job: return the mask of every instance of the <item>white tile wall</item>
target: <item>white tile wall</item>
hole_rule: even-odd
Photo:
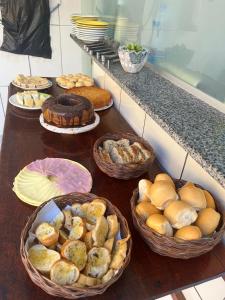
[[[5,114],[6,112],[8,100],[8,87],[0,87],[0,93],[3,107],[4,113]]]
[[[53,10],[55,11],[51,13],[50,20],[50,24],[53,25],[59,25],[59,8],[55,9],[57,10]],[[61,0],[49,0],[50,11],[51,11],[61,3]]]
[[[114,102],[114,106],[119,110],[120,108],[121,92],[121,88],[109,75],[105,74],[105,89],[107,89],[111,94]]]
[[[144,125],[145,119],[146,114],[145,113],[140,106],[136,104],[126,92],[122,91],[121,93],[120,108],[120,112],[122,115],[134,130],[139,136],[142,136],[143,132]]]
[[[182,176],[182,179],[190,181],[192,181],[201,185],[212,193],[221,204],[224,208],[225,210],[225,189],[221,187],[221,185],[206,172],[189,154],[187,158],[187,159]]]
[[[1,141],[3,132],[4,124],[5,117],[3,107],[1,93],[0,96],[0,144],[1,146]]]
[[[93,61],[92,68],[92,77],[93,77],[96,84],[102,88],[106,87],[105,86],[105,72],[94,62]]]
[[[198,294],[195,288],[193,287],[189,288],[184,290],[182,290],[182,293],[186,300],[201,300],[201,299]]]
[[[224,300],[225,298],[225,284],[224,280],[220,277],[220,278],[215,279],[201,284],[196,286],[195,287],[198,292],[200,295],[202,300]]]
[[[70,16],[73,14],[81,14],[81,1],[83,0],[63,0],[62,2],[61,0],[61,5],[59,9],[60,23],[60,25],[71,25],[70,20]]]
[[[184,164],[186,156],[186,151],[180,146],[152,119],[147,115],[146,116],[144,131],[143,136],[152,146],[155,151],[157,157],[159,161],[166,171],[175,178],[180,178]]]

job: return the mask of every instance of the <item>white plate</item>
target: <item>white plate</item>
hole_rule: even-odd
[[[9,99],[9,102],[14,106],[20,108],[28,110],[39,110],[42,108],[40,107],[30,107],[22,105],[18,103],[16,98],[16,94],[12,95]],[[51,95],[48,96],[51,97]]]
[[[18,85],[13,81],[12,82],[13,85],[23,90],[41,90],[46,89],[52,86],[52,82],[49,80],[48,79],[48,84],[41,86],[40,86],[37,88],[25,88]]]
[[[109,105],[102,107],[103,108],[94,109],[94,111],[101,111],[105,110],[109,108],[113,105],[113,99],[111,98]]]
[[[53,132],[57,133],[66,134],[78,134],[93,130],[96,126],[97,127],[100,121],[100,118],[98,114],[96,112],[95,115],[95,119],[94,123],[86,125],[86,126],[71,128],[61,128],[51,125],[48,124],[44,122],[43,114],[41,114],[39,120],[40,120],[40,124],[46,129]]]

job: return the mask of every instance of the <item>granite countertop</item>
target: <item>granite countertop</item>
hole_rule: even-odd
[[[139,73],[133,74],[126,73],[122,68],[119,62],[110,65],[109,70],[97,60],[95,56],[91,56],[94,61],[114,80],[115,80],[122,89],[129,94],[136,103],[153,119],[179,144],[216,180],[225,188],[225,115],[209,105],[180,88],[150,69],[149,67],[144,67]],[[71,36],[78,45],[83,48],[83,43],[71,35]]]

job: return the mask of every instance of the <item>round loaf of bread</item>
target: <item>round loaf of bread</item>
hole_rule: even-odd
[[[204,235],[209,235],[213,233],[216,229],[219,223],[221,215],[213,209],[211,208],[205,208],[199,212],[198,217],[195,224],[198,226],[203,234]]]
[[[139,216],[145,220],[151,215],[154,214],[160,214],[160,210],[155,207],[155,206],[148,201],[143,201],[139,203],[136,207],[136,212]]]
[[[50,279],[57,284],[64,286],[65,285],[71,285],[76,282],[79,277],[80,272],[79,271],[77,267],[71,262],[68,261],[64,259],[59,259],[52,267],[50,273]]]
[[[169,237],[173,236],[173,230],[170,224],[166,218],[166,217],[160,214],[154,214],[150,216],[149,216],[146,222],[147,226],[149,227],[160,234]]]
[[[203,190],[191,184],[189,184],[184,186],[178,191],[178,195],[179,194],[181,200],[182,200],[193,207],[197,210],[199,210],[205,208],[206,208],[207,203],[206,200]]]
[[[176,232],[175,237],[184,240],[189,241],[193,240],[197,240],[201,238],[202,236],[201,230],[197,226],[189,225],[191,226],[187,226],[183,227]]]
[[[215,202],[212,196],[207,190],[203,190],[206,200],[207,204],[207,208],[211,208],[216,209],[216,207]]]
[[[164,212],[165,217],[167,218],[174,228],[179,229],[185,226],[192,224],[196,220],[198,216],[197,213],[194,208],[183,201],[178,200],[180,201],[174,201],[169,204],[166,208]]]
[[[155,178],[154,182],[161,181],[167,181],[171,183],[174,187],[175,189],[175,185],[172,179],[168,174],[164,173],[159,173],[161,174],[157,174],[157,176]]]
[[[59,231],[57,230],[47,222],[42,222],[37,228],[35,232],[35,234],[40,243],[47,247],[55,245],[57,243],[59,236]]]
[[[153,183],[149,180],[145,179],[141,179],[138,184],[139,196],[139,201],[138,199],[139,203],[141,201],[150,201],[150,197],[149,194],[150,188],[152,184]]]
[[[150,186],[149,192],[149,196],[153,205],[155,205],[157,208],[162,210],[171,202],[178,199],[178,196],[174,188],[169,181],[158,181],[156,182]]]

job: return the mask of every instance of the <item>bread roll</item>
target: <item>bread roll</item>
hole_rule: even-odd
[[[111,269],[118,270],[123,266],[124,259],[126,258],[127,248],[127,241],[129,240],[130,236],[127,236],[126,238],[119,240],[116,241],[115,248],[113,252],[112,258],[110,266]]]
[[[183,201],[179,200],[178,201],[174,201],[170,203],[167,207],[164,212],[165,217],[166,217],[174,228],[179,229],[185,226],[192,224],[196,220],[198,216],[197,213],[193,207]]]
[[[160,234],[167,236],[167,237],[171,237],[173,234],[173,230],[170,224],[166,218],[166,217],[160,214],[153,214],[147,219],[146,223],[148,227],[149,227]]]
[[[85,270],[85,275],[90,276],[96,278],[101,278],[107,273],[111,258],[109,251],[105,248],[101,247],[93,247],[88,253],[88,257],[87,264]]]
[[[148,201],[143,201],[139,203],[136,207],[136,212],[139,216],[145,220],[151,215],[154,214],[160,214],[160,210],[155,207],[155,206]]]
[[[183,227],[176,232],[175,237],[180,239],[188,241],[193,240],[197,240],[201,238],[202,236],[202,234],[199,228],[199,227],[191,225]]]
[[[141,179],[138,184],[139,196],[139,200],[137,201],[150,201],[149,191],[152,184],[153,183],[149,180],[145,179]]]
[[[54,228],[53,226],[46,222],[42,222],[37,228],[35,232],[35,234],[37,238],[40,242],[42,244],[45,246],[49,247],[56,244],[58,240],[59,236],[59,231]]]
[[[198,217],[195,224],[198,226],[203,234],[204,235],[209,235],[213,233],[216,229],[219,223],[221,215],[213,209],[211,208],[205,208],[199,212]]]
[[[50,279],[57,284],[60,285],[64,286],[65,285],[70,285],[77,281],[78,277],[79,279],[79,273],[80,275],[78,268],[71,262],[61,259],[55,263],[51,269],[50,274]]]
[[[79,278],[77,282],[81,287],[85,286],[89,286],[89,287],[97,285],[101,283],[100,279],[91,277],[89,276],[85,276],[84,274],[80,274]]]
[[[86,246],[84,242],[78,240],[74,241],[69,241],[68,239],[63,245],[61,249],[61,255],[68,260],[73,262],[79,270],[80,271],[85,267],[87,259],[87,254],[86,250],[87,250]]]
[[[178,192],[179,195],[181,200],[182,200],[193,207],[197,210],[199,210],[205,208],[206,208],[206,200],[205,195],[202,189],[195,187],[197,186],[192,185],[188,184],[190,185],[183,186]]]
[[[206,200],[207,204],[207,208],[211,208],[216,209],[216,207],[215,202],[212,196],[207,190],[203,190]]]
[[[155,178],[154,182],[161,181],[166,181],[170,182],[173,186],[175,189],[175,185],[172,179],[168,174],[164,173],[159,173],[161,174],[158,174]]]
[[[119,230],[119,224],[118,220],[117,215],[113,214],[115,215],[109,215],[107,216],[108,228],[108,234],[107,239],[109,239],[114,238],[114,237],[117,233]]]
[[[170,202],[178,199],[178,196],[174,188],[169,181],[158,181],[151,185],[151,186],[149,190],[149,196],[153,205],[154,205],[159,209],[163,210]]]
[[[97,219],[96,225],[92,232],[92,237],[94,242],[93,245],[97,247],[102,247],[104,244],[106,240],[108,233],[108,223],[105,217],[103,216],[102,216]]]
[[[72,240],[77,240],[81,239],[85,236],[86,232],[86,226],[82,218],[78,216],[76,216],[72,218],[72,227],[69,234],[69,239]]]

